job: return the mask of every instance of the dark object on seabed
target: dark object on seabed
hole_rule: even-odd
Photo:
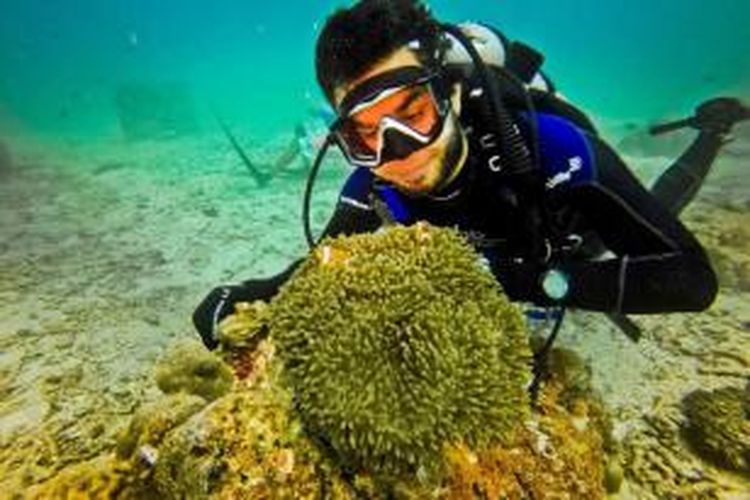
[[[685,417],[682,432],[684,438],[701,457],[721,467],[746,474],[750,474],[750,385],[744,388],[729,386],[710,391],[704,390],[695,390],[683,398],[682,411]]]
[[[247,169],[250,174],[260,187],[265,186],[271,178],[270,174],[261,171],[258,167],[248,156],[224,120],[221,119],[218,114],[214,112],[214,115],[222,130],[225,136],[229,141],[235,151]]]
[[[11,171],[13,166],[13,162],[11,154],[9,149],[4,142],[0,141],[0,176]]]
[[[130,83],[120,86],[117,90],[115,97],[115,102],[121,129],[124,135],[128,140],[161,139],[191,134],[197,131],[197,122],[191,93],[186,86],[178,83],[158,84]]]
[[[616,313],[607,313],[606,315],[613,324],[633,342],[638,342],[642,336],[641,328],[633,321],[625,315]]]

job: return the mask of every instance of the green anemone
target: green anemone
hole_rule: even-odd
[[[325,240],[273,301],[270,330],[285,366],[286,378],[295,392],[297,406],[309,428],[320,434],[342,460],[371,471],[396,472],[432,465],[446,443],[462,441],[474,446],[504,441],[529,412],[525,387],[529,379],[530,349],[520,313],[503,294],[494,277],[482,266],[476,253],[456,231],[420,225],[409,227],[394,227],[380,233]]]

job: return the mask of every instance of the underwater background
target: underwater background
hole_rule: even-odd
[[[256,3],[225,0],[211,2],[165,0],[156,5],[145,0],[75,1],[5,0],[0,20],[1,118],[36,132],[102,137],[118,133],[118,122],[112,99],[119,86],[135,82],[168,82],[186,85],[200,110],[212,102],[261,140],[286,131],[305,118],[304,112],[321,104],[314,76],[314,44],[319,27],[337,2]],[[720,0],[709,4],[700,0],[662,0],[658,2],[526,1],[451,2],[446,0],[431,2],[434,12],[448,21],[479,20],[491,23],[512,38],[526,41],[547,55],[545,69],[565,94],[597,117],[612,119],[657,119],[668,114],[685,114],[698,100],[717,93],[747,94],[750,83],[749,33],[750,4],[741,0]]]
[[[276,273],[306,251],[300,217],[306,169],[330,117],[314,76],[314,43],[325,18],[341,1],[274,2],[171,0],[2,0],[0,14],[0,491],[16,493],[51,478],[65,467],[108,452],[138,406],[159,398],[152,367],[172,342],[198,338],[189,319],[194,307],[213,286]],[[635,345],[597,314],[577,313],[564,324],[559,343],[581,354],[614,417],[615,436],[621,443],[625,485],[618,495],[624,498],[749,498],[750,431],[747,416],[727,433],[745,457],[744,472],[698,454],[685,439],[684,397],[696,389],[741,388],[747,395],[750,358],[750,125],[735,128],[736,140],[725,147],[696,201],[681,218],[707,248],[722,283],[718,300],[706,313],[635,318],[644,329],[644,339]],[[437,1],[428,2],[438,19],[451,22],[482,21],[540,50],[547,57],[543,68],[564,96],[586,111],[643,182],[650,183],[690,142],[691,130],[653,139],[644,132],[651,123],[689,116],[700,102],[719,95],[736,96],[750,103],[750,2],[743,0],[592,1],[515,0]],[[338,155],[331,153],[314,191],[313,226],[322,229],[349,169]],[[258,168],[275,174],[269,185],[259,187],[228,142],[218,122],[226,124]]]

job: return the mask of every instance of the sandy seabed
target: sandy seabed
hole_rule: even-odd
[[[39,436],[49,436],[57,459],[52,463],[40,464],[26,481],[41,481],[69,463],[108,451],[138,405],[159,397],[152,374],[155,361],[171,342],[197,336],[189,319],[194,307],[213,286],[276,273],[305,251],[300,215],[303,178],[275,178],[268,186],[258,188],[221,136],[203,136],[150,143],[104,143],[8,141],[14,153],[14,168],[0,173],[0,466],[11,474],[0,479],[0,492],[17,485],[22,464],[17,452]],[[721,498],[750,498],[747,480],[697,459],[679,437],[681,397],[695,388],[710,389],[730,385],[745,387],[750,373],[750,271],[745,284],[739,277],[724,285],[716,302],[708,312],[637,318],[645,333],[639,344],[632,343],[597,314],[573,312],[562,330],[559,342],[578,351],[591,363],[595,381],[615,415],[617,437],[622,441],[628,479],[619,498],[659,498],[684,486],[703,485]],[[721,158],[699,197],[682,218],[708,247],[726,244],[725,234],[750,223],[750,158],[730,154]],[[346,172],[338,163],[316,186],[313,222],[318,229],[324,226]],[[722,251],[728,260],[750,266],[750,231]],[[669,162],[664,158],[629,158],[631,164],[646,179]],[[271,158],[274,147],[252,152],[256,158]]]

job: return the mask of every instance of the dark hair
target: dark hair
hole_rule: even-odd
[[[420,47],[415,53],[422,63],[429,66],[433,61],[438,45],[440,27],[427,8],[418,0],[362,0],[352,7],[338,10],[329,17],[317,41],[316,54],[316,70],[318,82],[329,101],[333,103],[333,91],[336,86],[356,78],[366,72],[368,68],[378,61],[412,40],[420,40]]]

